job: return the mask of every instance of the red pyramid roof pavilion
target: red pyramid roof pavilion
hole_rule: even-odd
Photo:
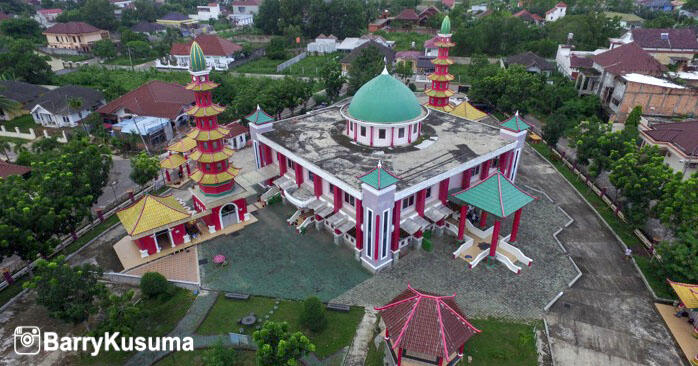
[[[394,348],[400,348],[414,352],[440,357],[450,362],[450,355],[459,351],[460,347],[473,335],[481,332],[470,324],[453,299],[455,295],[447,296],[441,296],[414,289],[408,284],[408,288],[383,307],[377,307],[386,326],[386,333]]]

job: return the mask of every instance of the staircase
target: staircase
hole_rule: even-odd
[[[272,186],[272,187],[260,196],[261,200],[267,203],[268,203],[270,199],[278,194],[280,194],[280,189],[276,186]]]

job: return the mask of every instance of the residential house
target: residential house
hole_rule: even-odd
[[[314,42],[310,42],[307,46],[307,52],[311,53],[322,54],[326,54],[336,52],[339,44],[336,36],[332,35],[327,36],[323,34],[319,34],[316,38]]]
[[[259,7],[261,4],[261,0],[241,0],[237,1],[233,1],[230,6],[234,14],[251,14],[256,15],[259,11]]]
[[[52,9],[39,9],[36,14],[34,18],[42,26],[45,28],[49,28],[55,24],[55,20],[58,15],[62,14],[63,10],[58,8],[54,8]]]
[[[532,13],[525,9],[524,9],[512,15],[528,23],[537,25],[541,25],[543,24],[545,20],[540,16],[538,14]]]
[[[441,2],[444,7],[444,8],[451,9],[455,6],[455,0],[441,0]]]
[[[135,9],[135,5],[133,1],[134,0],[109,0],[110,2],[114,7],[114,11],[115,15],[120,16],[122,13],[123,9]]]
[[[368,24],[368,32],[372,33],[381,30],[385,30],[389,29],[390,19],[386,18],[379,18]]]
[[[473,5],[472,5],[470,9],[470,12],[474,14],[482,13],[483,12],[487,11],[488,7],[486,3],[481,4]]]
[[[236,150],[243,149],[246,145],[248,140],[249,132],[249,128],[243,125],[238,122],[234,122],[223,126],[229,130],[229,132],[226,136],[226,144],[232,148]]]
[[[384,38],[383,37],[371,34],[365,34],[359,38],[353,37],[349,37],[345,38],[342,42],[337,45],[337,51],[347,52],[348,53],[367,42],[372,41],[376,42],[386,47],[392,48],[396,42],[392,41],[389,41]]]
[[[438,54],[438,48],[435,43],[436,43],[440,37],[436,36],[428,40],[424,41],[423,45],[424,51],[424,56],[432,57],[436,57]]]
[[[18,175],[23,176],[28,175],[31,171],[30,167],[14,164],[8,162],[0,159],[0,178],[3,179],[12,176]]]
[[[671,28],[657,29],[645,29],[639,28],[630,30],[620,37],[610,39],[611,48],[624,44],[633,42],[649,53],[664,65],[675,64],[684,64],[693,59],[698,53],[698,43],[696,33],[692,28],[683,28],[675,29]]]
[[[530,51],[500,59],[500,63],[503,68],[508,67],[513,64],[520,65],[524,67],[528,71],[534,73],[544,74],[549,77],[555,69],[555,66],[544,58]]]
[[[133,134],[140,135],[145,143],[150,147],[156,147],[168,143],[174,136],[173,130],[170,121],[165,118],[161,118],[145,116],[138,116],[127,119],[125,119],[115,124],[111,125],[112,133],[116,135]]]
[[[150,36],[154,36],[158,34],[162,34],[166,33],[166,27],[162,24],[146,22],[141,22],[131,27],[131,30],[136,33],[140,33],[145,34]]]
[[[202,34],[194,39],[202,49],[208,66],[218,70],[227,70],[229,66],[235,59],[235,54],[243,50],[240,45],[214,35]],[[184,43],[173,43],[171,47],[170,55],[169,59],[164,60],[156,59],[156,68],[163,68],[185,69],[189,68],[190,49],[192,41]]]
[[[618,18],[620,26],[626,29],[633,29],[641,27],[644,22],[644,19],[634,14],[630,13],[623,13],[606,11],[604,14],[607,18]]]
[[[430,6],[420,11],[418,15],[419,19],[418,24],[419,22],[419,25],[425,26],[428,20],[428,19],[441,13],[438,9],[433,6]]]
[[[69,22],[67,23],[58,23],[50,27],[43,33],[46,37],[49,48],[69,49],[76,50],[80,52],[89,52],[93,44],[99,40],[110,39],[109,31],[99,29],[89,24],[82,22]]]
[[[197,14],[195,17],[198,21],[203,22],[207,22],[212,19],[214,20],[218,19],[221,14],[220,4],[216,3],[209,3],[204,6],[197,6]]]
[[[48,91],[48,89],[41,86],[13,80],[2,80],[0,83],[0,95],[1,95],[19,104],[19,106],[16,110],[10,111],[4,110],[0,107],[0,120],[10,120],[19,116],[30,113],[31,108],[34,106],[34,102],[42,95]]]
[[[394,25],[394,21],[397,21],[402,26],[406,28],[410,28],[418,24],[420,20],[419,16],[415,10],[410,8],[402,10],[397,16],[393,18],[393,22],[390,23]]]
[[[228,14],[227,16],[231,23],[239,27],[249,26],[254,24],[254,14]]]
[[[665,12],[669,12],[673,11],[674,6],[670,0],[636,0],[636,4],[642,7],[644,7],[652,11],[656,12],[660,11]]]
[[[169,120],[173,126],[186,126],[190,118],[184,113],[194,102],[194,93],[181,85],[157,80],[153,80],[111,101],[97,110],[103,117],[106,127],[134,117],[150,117]]]
[[[71,85],[66,85],[47,92],[42,95],[36,100],[31,112],[34,121],[44,127],[56,128],[71,127],[76,127],[81,120],[100,107],[105,104],[104,96],[101,91],[86,87]]]
[[[347,55],[340,61],[342,69],[342,75],[347,75],[352,62],[360,55],[362,51],[368,47],[373,47],[377,49],[384,57],[388,65],[392,65],[395,60],[395,51],[388,47],[382,44],[372,40],[367,42],[366,42],[357,47]]]
[[[565,16],[566,15],[567,5],[563,2],[559,2],[552,8],[545,12],[545,21],[548,22],[553,22]]]
[[[693,174],[698,172],[698,120],[688,120],[680,122],[664,121],[660,119],[643,116],[638,127],[642,141],[642,145],[658,146],[664,153],[664,162],[668,165],[675,171],[683,173],[683,179],[687,179]]]
[[[418,51],[400,51],[395,54],[396,63],[404,62],[410,64],[412,69],[413,73],[417,73],[418,69],[417,68],[418,59],[422,56],[422,52]]]
[[[641,106],[645,114],[664,117],[670,117],[691,115],[695,117],[698,112],[698,89],[676,84],[666,79],[635,73],[627,73],[619,76],[609,92],[609,100],[606,105],[610,111],[610,120],[614,122],[614,126],[625,122],[629,113],[637,106]]]
[[[161,17],[163,18],[156,19],[156,23],[166,26],[178,28],[182,28],[196,24],[198,20],[193,19],[186,15],[179,13],[175,12],[171,12]]]
[[[608,50],[609,49],[598,49],[594,51],[575,51],[574,46],[567,44],[558,45],[558,48],[555,59],[558,71],[572,80],[576,80],[581,70],[593,68],[593,62],[592,57]]]
[[[433,56],[419,56],[417,60],[417,73],[423,75],[430,74],[428,73],[433,73],[435,71],[435,67],[432,61],[432,60],[437,57]]]

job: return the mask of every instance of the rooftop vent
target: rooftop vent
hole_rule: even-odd
[[[668,40],[669,38],[669,34],[667,33],[661,33],[660,37],[661,37],[662,40]]]

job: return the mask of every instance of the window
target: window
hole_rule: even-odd
[[[402,208],[404,209],[413,205],[414,203],[415,194],[410,196],[403,199]]]
[[[328,182],[329,192],[332,193],[334,192],[334,188],[333,184],[329,183]]]
[[[426,190],[426,194],[425,196],[426,198],[430,198],[431,196],[432,187],[428,187]]]
[[[413,133],[416,133],[417,132],[418,124],[414,124],[413,127]]]
[[[379,129],[379,139],[385,139],[386,137],[386,130],[384,129]]]
[[[222,164],[221,162],[217,162],[216,164],[216,168],[219,172],[222,168]]]
[[[403,128],[399,128],[398,133],[398,138],[404,138],[405,133],[405,129]]]
[[[308,179],[310,180],[314,180],[314,174],[310,171],[308,171]]]
[[[213,141],[212,143],[212,147],[213,149],[217,149],[218,147],[218,141]]]
[[[473,170],[472,175],[476,175],[479,174],[480,170],[480,165],[477,165],[477,166],[473,168]]]
[[[388,231],[389,227],[389,210],[385,210],[383,214],[383,218],[382,227],[383,227],[382,234],[382,242],[381,259],[385,258],[387,256],[389,239]]]
[[[208,150],[208,142],[203,142],[203,148],[204,150]]]
[[[492,168],[497,168],[499,164],[499,161],[501,157],[498,157],[492,160]]]
[[[355,123],[349,123],[349,130],[353,132],[354,124]]]
[[[366,128],[365,126],[361,126],[360,132],[362,137],[365,137],[366,135]]]
[[[368,257],[372,257],[373,237],[374,236],[372,232],[373,226],[373,212],[369,209],[367,209],[367,222],[366,220],[367,225],[366,236],[367,236],[366,245],[366,253]]]
[[[210,171],[210,164],[205,164],[205,169],[208,171]]]
[[[287,160],[287,166],[292,169],[294,169],[295,168],[295,164],[292,160],[288,159]]]
[[[352,206],[355,206],[355,198],[347,193],[345,191],[344,196],[344,202],[345,202]]]
[[[62,116],[63,122],[68,123],[70,122],[69,117],[65,116]]]

